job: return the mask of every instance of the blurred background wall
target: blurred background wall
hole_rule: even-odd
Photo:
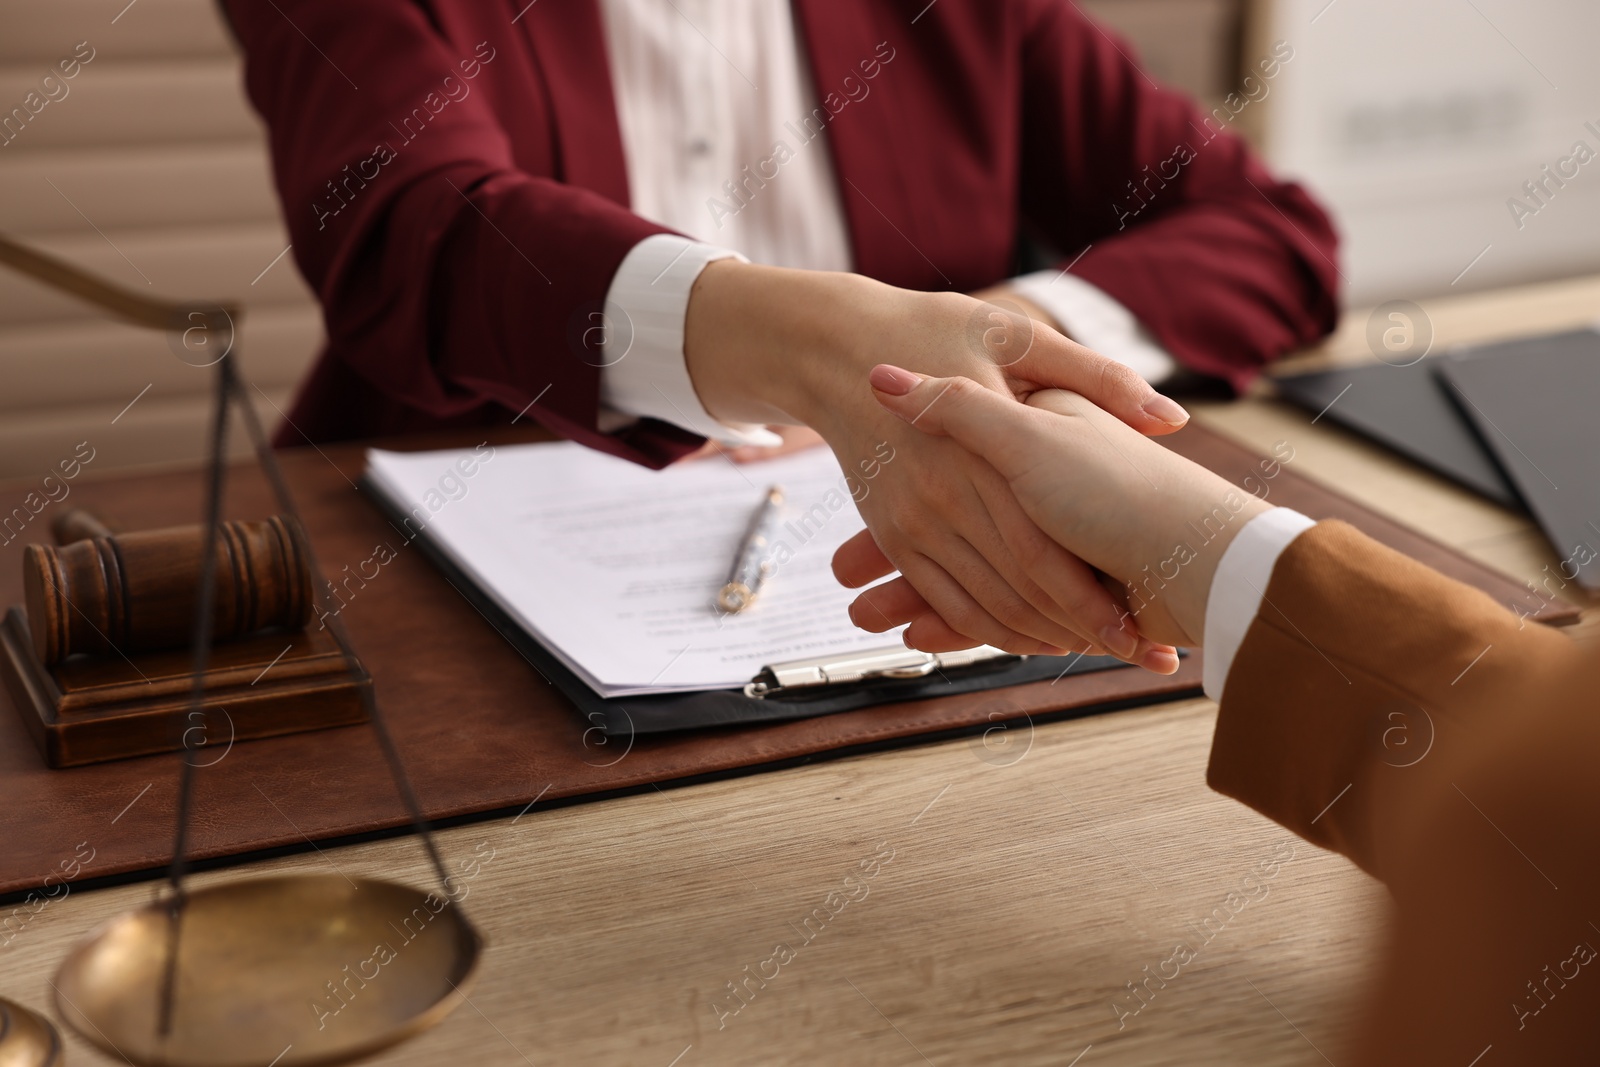
[[[273,402],[286,409],[288,396],[321,345],[320,312],[289,256],[276,259],[288,245],[270,178],[262,128],[243,96],[239,64],[211,0],[0,0],[0,119],[11,113],[64,58],[82,67],[25,126],[0,126],[0,230],[133,289],[180,299],[241,299],[248,307],[240,346],[247,372]],[[178,360],[162,335],[122,325],[0,267],[0,478],[44,472],[86,439],[96,451],[91,473],[121,466],[194,461],[202,454],[210,374]],[[279,417],[258,393],[258,407],[271,426]]]
[[[1305,178],[1334,210],[1345,239],[1346,301],[1353,306],[1553,278],[1600,269],[1600,159],[1580,165],[1575,147],[1600,156],[1600,4],[1593,0],[1278,0],[1260,5],[1245,47],[1249,53],[1284,39],[1296,52],[1275,83],[1260,131],[1268,157],[1282,171]],[[1531,213],[1511,208],[1519,200]]]
[[[1085,11],[1130,40],[1153,74],[1233,116],[1229,124],[1257,141],[1276,167],[1307,182],[1334,210],[1345,239],[1345,301],[1355,307],[1600,270],[1600,162],[1573,164],[1578,141],[1600,154],[1600,5],[1593,0],[1077,0]],[[126,285],[177,298],[234,298],[248,306],[240,347],[264,417],[272,424],[321,343],[320,315],[292,262],[269,178],[261,128],[243,99],[237,62],[210,0],[0,0],[0,116],[8,113],[64,58],[80,61],[68,91],[20,127],[0,128],[0,228]],[[0,270],[0,477],[23,476],[48,467],[88,439],[98,451],[92,469],[192,461],[201,454],[209,375],[177,359],[164,339],[110,322],[71,301]],[[1265,79],[1260,64],[1291,51]]]

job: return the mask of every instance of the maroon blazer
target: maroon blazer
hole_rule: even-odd
[[[663,228],[632,214],[598,0],[225,0],[245,55],[248,94],[268,123],[275,176],[299,265],[323,305],[330,343],[300,393],[280,440],[329,440],[506,420],[523,411],[568,438],[656,466],[697,446],[699,438],[653,419],[615,436],[596,429],[599,371],[578,340],[629,248]],[[1184,365],[1242,387],[1264,363],[1331,330],[1336,316],[1336,239],[1328,218],[1299,187],[1275,180],[1223,123],[1146,77],[1119,43],[1061,0],[793,0],[818,94],[832,112],[859,81],[862,63],[892,53],[864,99],[844,105],[826,126],[858,272],[901,287],[976,290],[1006,278],[1022,233],[1068,255],[1074,272],[1124,303]]]

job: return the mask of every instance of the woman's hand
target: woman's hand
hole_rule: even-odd
[[[1194,646],[1203,634],[1205,603],[1219,558],[1238,530],[1269,505],[1216,475],[1149,440],[1078,394],[1057,390],[1035,392],[1020,406],[968,380],[923,378],[895,367],[879,366],[870,376],[878,402],[924,434],[946,436],[989,464],[1004,481],[1019,508],[1054,542],[1122,585],[1130,610],[1147,639]],[[926,637],[937,644],[946,636],[915,590],[899,579],[866,591],[852,606],[852,618],[871,630],[875,619],[894,625],[912,621],[906,643],[921,648]]]
[[[827,440],[843,467],[863,488],[854,496],[871,533],[870,551],[842,551],[835,569],[848,584],[861,584],[898,569],[946,624],[946,642],[985,643],[1017,652],[1104,651],[1135,660],[1152,648],[1092,569],[1046,536],[1019,506],[994,468],[954,442],[927,435],[881,408],[863,387],[870,367],[888,358],[940,376],[959,375],[977,382],[1010,404],[1045,386],[1069,388],[1093,399],[1141,433],[1171,433],[1188,418],[1179,406],[1156,393],[1137,375],[1015,312],[956,293],[930,294],[902,290],[853,275],[788,270],[723,260],[706,267],[691,297],[684,335],[688,368],[706,410],[727,421],[811,425]]]
[[[1007,285],[1003,284],[975,291],[970,295],[980,302],[994,304],[1005,310],[1019,312],[1050,329],[1067,336],[1067,332],[1053,314]]]

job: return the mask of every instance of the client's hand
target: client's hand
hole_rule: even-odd
[[[878,366],[870,377],[878,401],[923,434],[948,436],[992,466],[1004,480],[1021,510],[1059,545],[1122,585],[1129,606],[1146,638],[1181,645],[1197,645],[1203,633],[1205,605],[1218,560],[1239,529],[1269,505],[1214,474],[1151,441],[1077,394],[1059,390],[1034,392],[1022,406],[964,379],[924,379],[896,367]],[[852,607],[852,619],[871,631],[911,621],[905,640],[913,647],[949,648],[950,633],[941,619],[903,578],[863,592]],[[889,571],[886,558],[869,559],[871,544],[859,542],[841,549],[853,551],[852,573]],[[1176,659],[1147,663],[1155,670],[1176,670]]]
[[[690,374],[708,412],[731,422],[806,424],[816,429],[833,449],[850,480],[851,493],[872,534],[874,558],[899,571],[966,644],[984,643],[1023,653],[1095,649],[1134,659],[1150,652],[1120,604],[1088,566],[1043,534],[1019,506],[994,468],[955,443],[926,435],[882,409],[863,387],[870,367],[888,357],[931,374],[960,375],[980,383],[1008,405],[1039,387],[1066,387],[1088,396],[1142,433],[1168,433],[1184,424],[1188,415],[1130,371],[1018,313],[958,293],[914,293],[853,275],[774,268],[723,260],[704,269],[690,301],[685,328],[685,352]],[[844,576],[859,585],[871,576],[845,566]]]

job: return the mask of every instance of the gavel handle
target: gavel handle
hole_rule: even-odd
[[[94,512],[86,509],[71,509],[57,516],[52,523],[51,528],[56,543],[63,545],[78,541],[112,536],[116,531]]]

